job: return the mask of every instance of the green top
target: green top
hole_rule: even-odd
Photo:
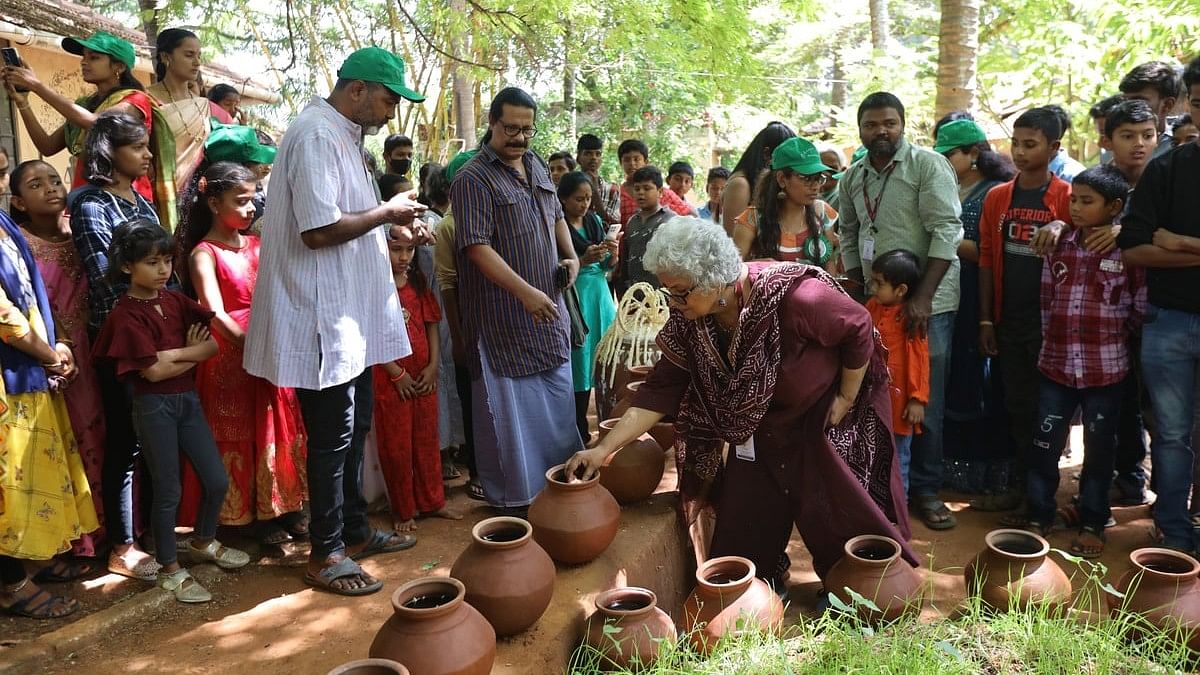
[[[903,137],[891,164],[882,172],[875,170],[868,157],[852,164],[839,184],[839,224],[842,259],[847,270],[862,268],[869,285],[871,261],[861,259],[865,241],[874,239],[874,256],[898,249],[909,250],[920,258],[923,266],[929,257],[952,261],[934,296],[931,308],[934,314],[956,311],[959,303],[959,264],[957,248],[964,234],[960,218],[961,209],[955,172],[945,157],[930,150],[913,146]],[[864,194],[864,182],[871,204]],[[875,212],[874,224],[868,214]]]

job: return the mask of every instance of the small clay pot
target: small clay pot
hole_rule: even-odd
[[[1050,545],[1044,538],[1033,533],[1017,529],[996,529],[985,535],[986,547],[965,567],[964,576],[968,592],[978,594],[984,603],[997,610],[1025,609],[1032,605],[1041,605],[1057,611],[1065,607],[1070,600],[1072,592],[1070,581],[1059,565],[1048,556]]]
[[[711,559],[700,565],[696,572],[697,587],[685,601],[682,631],[690,636],[693,647],[702,654],[708,655],[723,636],[737,634],[757,627],[775,634],[780,632],[784,611],[783,603],[767,583],[756,577],[756,566],[748,559],[737,556],[725,556]]]
[[[566,564],[582,564],[595,559],[610,545],[617,533],[621,509],[609,491],[600,484],[598,476],[569,483],[564,473],[565,465],[557,465],[546,472],[546,487],[533,499],[527,517],[533,528],[533,538],[554,560]]]
[[[656,595],[648,589],[635,587],[623,587],[602,592],[595,600],[596,610],[588,619],[584,642],[604,656],[605,667],[620,670],[631,670],[652,665],[657,660],[661,641],[677,639],[676,627],[670,617],[658,607]]]
[[[1192,651],[1200,651],[1200,563],[1186,554],[1163,548],[1141,548],[1130,553],[1131,568],[1118,580],[1117,589],[1126,595],[1124,599],[1108,595],[1108,601],[1113,615],[1123,611],[1133,612],[1142,616],[1151,624],[1165,631],[1185,631],[1179,639],[1185,639]]]
[[[654,365],[640,365],[636,366],[628,367],[628,382],[640,382],[645,380],[654,369]]]
[[[370,658],[352,661],[336,667],[330,671],[327,675],[410,675],[410,671],[405,666],[392,660],[379,658]]]
[[[665,456],[662,448],[650,435],[643,434],[640,438],[628,443],[611,456],[608,461],[600,470],[600,484],[605,487],[620,504],[629,504],[644,500],[653,494],[660,483],[665,470]]]
[[[552,558],[532,539],[532,526],[525,520],[513,517],[492,517],[477,523],[472,530],[472,543],[458,556],[451,569],[451,576],[461,581],[466,587],[466,601],[487,619],[499,637],[511,636],[527,629],[539,619],[548,607],[553,595],[556,571]]]
[[[632,405],[634,396],[643,382],[631,382],[626,385],[624,393],[619,401],[609,414],[613,418],[620,418]]]
[[[825,587],[846,604],[853,607],[855,603],[846,589],[852,590],[876,604],[880,611],[876,611],[860,603],[856,606],[858,615],[863,621],[873,624],[893,621],[907,614],[915,614],[920,608],[921,577],[909,563],[901,558],[901,545],[889,537],[877,535],[861,535],[848,540],[844,546],[845,554],[828,572],[824,581]]]
[[[380,629],[370,647],[369,656],[394,660],[406,664],[416,675],[489,675],[495,659],[496,649],[496,634],[492,627],[481,614],[465,601],[465,587],[458,579],[430,576],[405,583],[392,594],[392,602],[394,613]]]
[[[664,449],[670,449],[674,447],[675,433],[674,423],[667,421],[657,422],[650,430],[649,433],[659,445]]]

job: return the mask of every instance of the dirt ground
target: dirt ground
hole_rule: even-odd
[[[39,669],[45,673],[67,673],[85,667],[89,673],[216,673],[253,668],[256,673],[324,673],[340,663],[365,656],[375,632],[391,613],[388,593],[404,581],[428,574],[447,574],[451,564],[468,542],[471,525],[492,514],[483,504],[467,499],[461,487],[454,487],[450,504],[466,514],[464,521],[420,520],[417,546],[409,551],[368,559],[363,567],[387,583],[386,591],[362,598],[347,598],[314,592],[300,580],[308,545],[301,544],[274,551],[256,551],[263,559],[242,571],[221,574],[218,582],[209,586],[216,600],[200,607],[169,602],[163,610],[119,628],[99,642]],[[950,613],[964,598],[962,567],[980,550],[986,532],[997,527],[1000,514],[970,511],[966,499],[947,495],[959,521],[957,528],[936,533],[915,522],[912,543],[925,558],[924,572],[933,590],[926,616]],[[1107,551],[1102,560],[1114,581],[1127,567],[1129,551],[1150,544],[1150,519],[1148,507],[1114,508],[1117,526],[1109,530]],[[819,584],[801,540],[794,534],[789,550],[793,564],[790,585],[790,617],[814,611]],[[110,575],[96,575],[67,592],[85,603],[81,617],[145,589],[142,584]],[[61,622],[41,621],[0,617],[0,667],[4,662],[4,649],[65,625]],[[1065,503],[1077,485],[1071,477],[1078,467],[1065,465],[1059,503]],[[1049,537],[1052,545],[1067,550],[1072,532],[1056,532]],[[250,540],[222,533],[232,545],[248,545]],[[497,664],[509,672],[522,672],[519,663]]]

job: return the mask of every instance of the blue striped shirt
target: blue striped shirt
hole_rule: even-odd
[[[554,282],[559,259],[554,226],[564,215],[545,165],[529,150],[523,158],[528,184],[487,145],[456,174],[449,194],[456,223],[455,240],[458,262],[458,294],[465,341],[476,349],[472,366],[473,375],[479,372],[477,352],[481,340],[487,350],[489,366],[502,377],[524,377],[559,367],[570,359],[570,341],[568,319],[562,297]],[[536,325],[518,298],[492,282],[468,260],[465,249],[477,245],[490,245],[517,275],[559,303],[559,322]]]

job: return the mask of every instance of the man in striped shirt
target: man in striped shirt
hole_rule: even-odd
[[[574,397],[570,359],[570,337],[562,288],[573,283],[579,267],[569,231],[546,166],[527,146],[536,132],[536,103],[526,92],[512,86],[498,93],[489,110],[489,128],[478,154],[457,172],[450,188],[458,263],[458,297],[465,346],[470,352],[476,461],[486,500],[506,512],[522,512],[545,484],[544,473],[583,447],[574,423]]]
[[[412,536],[371,529],[362,492],[363,446],[373,410],[371,365],[395,361],[411,353],[387,255],[383,223],[410,223],[426,209],[404,192],[382,205],[361,151],[363,137],[392,119],[401,98],[420,103],[423,97],[404,86],[404,61],[380,48],[370,47],[351,53],[338,72],[338,79],[328,99],[314,98],[287,130],[276,158],[270,208],[264,217],[261,258],[245,347],[244,366],[249,373],[296,390],[308,435],[307,473],[310,499],[312,548],[304,581],[309,584],[340,595],[363,595],[377,591],[384,585],[353,562],[372,554],[402,550],[416,544]]]

